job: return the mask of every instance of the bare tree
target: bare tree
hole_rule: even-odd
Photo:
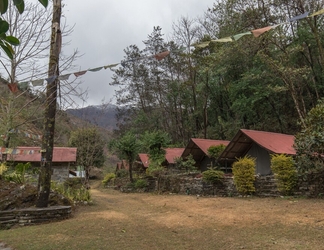
[[[9,6],[4,18],[9,22],[9,35],[17,37],[21,43],[17,46],[13,47],[14,52],[12,60],[5,56],[0,56],[0,62],[3,67],[1,82],[4,84],[13,84],[47,78],[47,70],[45,66],[47,61],[50,43],[51,17],[51,10],[44,8],[37,3],[26,3],[24,14],[20,14],[13,4],[9,1]],[[9,131],[17,128],[24,129],[31,126],[27,124],[39,124],[43,118],[38,115],[43,110],[46,99],[45,92],[46,87],[44,85],[36,87],[29,85],[29,89],[17,94],[2,95],[0,105],[2,113],[0,131],[4,136],[3,146],[8,148],[10,139]],[[59,106],[71,106],[75,95],[82,99],[85,95],[78,87],[81,82],[75,81],[62,80],[58,89]],[[73,70],[74,66],[73,63],[80,56],[76,49],[72,55],[60,54],[60,60],[62,64],[59,71],[65,74],[67,70]],[[61,32],[63,37],[69,36],[73,31],[73,27],[68,27],[64,21]],[[29,105],[38,100],[39,105]],[[62,46],[67,45],[64,42]]]

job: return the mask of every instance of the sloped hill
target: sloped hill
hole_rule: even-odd
[[[116,129],[116,120],[115,116],[116,112],[116,106],[111,104],[107,105],[90,106],[78,109],[67,109],[66,112],[70,117],[73,116],[82,120],[90,123],[99,127],[110,130]]]

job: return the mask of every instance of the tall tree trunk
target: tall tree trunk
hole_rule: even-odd
[[[60,29],[61,9],[61,0],[53,0],[53,11],[52,28],[50,52],[48,76],[49,78],[54,77],[55,79],[48,81],[46,92],[47,97],[46,102],[44,117],[44,128],[42,144],[41,159],[41,167],[39,176],[38,187],[38,198],[36,203],[36,207],[47,207],[49,198],[51,179],[52,166],[53,150],[54,141],[55,123],[55,118],[57,102],[57,88],[59,84],[59,80],[55,77],[59,75],[59,55],[61,47],[61,33]]]

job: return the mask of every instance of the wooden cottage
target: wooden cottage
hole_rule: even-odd
[[[250,156],[256,159],[256,174],[265,175],[271,174],[270,161],[270,154],[278,154],[295,155],[296,152],[293,146],[295,137],[291,135],[270,132],[251,130],[242,129],[238,131],[238,132],[227,146],[221,155],[218,160],[226,163],[230,165],[239,158],[246,156]]]

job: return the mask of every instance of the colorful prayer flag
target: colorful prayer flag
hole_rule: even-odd
[[[319,15],[324,14],[324,9],[322,9],[310,15],[309,17],[313,17]]]
[[[224,37],[226,38],[222,38],[215,40],[211,40],[211,42],[231,42],[234,40],[230,37]]]
[[[44,79],[46,80],[48,84],[53,83],[57,77],[58,76],[53,75],[55,76],[52,76],[48,78]]]
[[[104,66],[104,69],[111,68],[116,66],[120,63],[115,63],[117,64],[112,64]]]
[[[8,87],[12,93],[16,93],[18,90],[18,88],[17,83],[12,83],[8,84]]]
[[[104,67],[96,67],[98,68],[93,68],[88,70],[88,71],[95,72],[99,71]]]
[[[67,74],[59,76],[58,75],[58,79],[61,80],[68,80],[71,74]]]
[[[85,74],[87,71],[88,70],[86,70],[82,71],[76,72],[73,74],[77,77],[78,77]]]
[[[309,12],[306,12],[302,14],[294,17],[288,20],[290,22],[291,22],[305,18],[308,16]]]
[[[198,48],[204,48],[208,46],[209,46],[210,41],[206,41],[208,42],[197,43],[190,45]]]
[[[170,54],[170,51],[166,51],[159,53],[155,55],[154,54],[154,58],[158,60],[159,61],[160,61]]]
[[[274,27],[272,26],[267,26],[269,27],[259,28],[261,29],[257,29],[250,31],[253,33],[254,37],[258,37],[262,34],[268,31]]]
[[[22,83],[18,83],[18,88],[23,91],[27,90],[29,86],[29,82],[20,82]]]
[[[44,80],[42,79],[38,79],[40,80],[35,80],[31,81],[31,82],[33,86],[42,86],[44,82]]]
[[[249,32],[241,33],[237,34],[233,36],[233,39],[236,41],[243,37],[243,36],[248,35],[252,35],[252,32],[251,31],[247,31]]]

